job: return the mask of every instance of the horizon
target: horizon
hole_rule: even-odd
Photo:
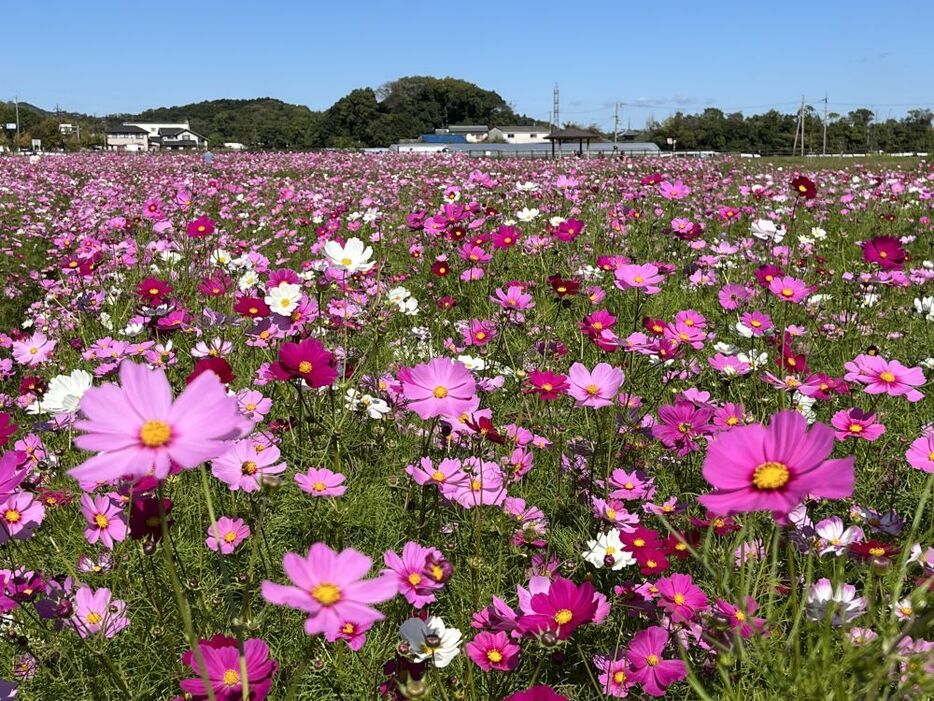
[[[910,6],[915,20],[907,28],[897,24],[903,2],[895,2],[884,18],[860,11],[863,5],[833,1],[810,9],[807,26],[785,6],[757,7],[754,20],[748,20],[749,7],[733,0],[721,4],[715,18],[689,3],[669,3],[663,8],[627,8],[619,22],[619,40],[604,33],[599,23],[583,20],[579,31],[558,35],[560,51],[543,39],[554,35],[552,14],[540,4],[522,2],[499,8],[500,18],[465,19],[457,8],[438,7],[422,1],[408,3],[405,12],[376,1],[316,9],[287,2],[289,23],[278,25],[284,15],[254,16],[244,4],[203,3],[188,9],[190,21],[172,21],[171,32],[161,32],[158,19],[149,22],[155,41],[149,49],[136,32],[126,31],[125,7],[109,0],[91,17],[58,0],[49,1],[45,10],[61,20],[43,29],[43,52],[37,55],[34,35],[23,31],[8,38],[7,73],[0,99],[26,102],[41,108],[99,116],[127,114],[218,99],[272,98],[322,111],[355,88],[374,87],[407,75],[451,76],[496,92],[519,113],[549,123],[554,85],[559,85],[561,120],[612,129],[615,105],[619,101],[620,128],[642,128],[649,117],[660,121],[674,112],[697,113],[711,106],[728,113],[796,112],[802,98],[822,114],[824,96],[828,96],[828,111],[843,114],[862,107],[874,110],[877,120],[903,116],[908,110],[934,107],[933,55],[924,30],[934,18],[934,7]],[[4,14],[13,26],[27,27],[36,19],[28,7],[13,6]],[[597,2],[591,16],[620,14],[607,2]],[[770,31],[749,41],[747,25],[770,26]],[[851,38],[869,33],[878,42],[870,49]],[[813,26],[834,27],[833,35],[814,38]],[[493,31],[489,41],[474,29],[471,22]],[[347,32],[317,30],[321,25],[348,27]],[[195,72],[194,80],[179,79],[188,69]],[[595,30],[600,34],[593,41],[583,33]]]

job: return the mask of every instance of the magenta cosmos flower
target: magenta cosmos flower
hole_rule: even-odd
[[[211,550],[226,555],[232,554],[237,547],[252,533],[249,527],[242,519],[232,519],[228,517],[221,517],[207,529],[208,536],[204,544]]]
[[[662,656],[669,637],[668,632],[658,626],[651,626],[635,635],[629,646],[626,656],[631,666],[630,679],[642,685],[644,691],[649,695],[659,697],[665,695],[665,688],[686,677],[687,671],[683,661],[662,659]]]
[[[574,363],[570,368],[568,374],[569,386],[566,393],[576,400],[576,406],[598,408],[610,406],[618,395],[620,387],[624,380],[624,375],[623,371],[606,363],[598,363],[591,372],[582,363]]]
[[[298,343],[286,342],[279,348],[279,361],[270,365],[270,370],[277,379],[284,380],[295,378],[302,378],[309,387],[316,388],[330,385],[337,377],[334,357],[318,340],[309,338]]]
[[[656,583],[659,595],[658,604],[667,612],[674,623],[681,623],[691,621],[698,612],[706,611],[709,607],[709,601],[705,593],[694,584],[692,577],[688,575],[675,573],[668,577],[660,578]]]
[[[519,691],[503,699],[503,701],[568,701],[567,697],[557,693],[552,688],[543,685],[539,685],[526,690]]]
[[[890,361],[878,356],[861,354],[845,365],[846,372],[844,379],[849,382],[858,382],[865,385],[865,392],[869,394],[887,394],[891,396],[904,396],[910,402],[917,402],[924,398],[924,394],[915,388],[924,384],[925,378],[922,369],[918,367],[907,368],[895,359]]]
[[[195,379],[173,403],[171,389],[163,368],[151,370],[142,365],[126,361],[120,367],[120,386],[109,383],[86,391],[79,405],[85,419],[75,422],[75,427],[85,433],[75,439],[75,444],[84,450],[99,451],[97,455],[69,471],[69,475],[83,483],[105,482],[124,477],[139,477],[152,473],[158,480],[167,477],[172,462],[183,468],[192,468],[223,453],[226,448],[225,441],[238,437],[250,426],[238,415],[236,398],[228,396],[226,389],[214,373],[206,372]]]
[[[519,630],[524,634],[538,635],[547,631],[555,633],[559,639],[566,640],[579,626],[593,622],[597,612],[598,603],[595,597],[595,591],[592,584],[588,582],[578,585],[567,579],[558,576],[551,584],[547,592],[534,593],[528,603],[528,611],[518,620]]]
[[[400,372],[404,396],[408,401],[408,408],[424,420],[440,416],[458,416],[471,413],[478,405],[475,380],[470,372],[463,364],[444,357],[439,357]]]
[[[85,585],[76,591],[74,598],[74,611],[70,622],[81,637],[85,638],[102,632],[107,639],[111,638],[129,625],[129,619],[124,615],[126,606],[124,601],[112,599],[111,591],[106,588],[95,590]]]
[[[384,552],[384,562],[388,569],[382,570],[385,575],[397,578],[399,591],[414,608],[419,609],[436,601],[435,592],[442,588],[444,572],[442,568],[433,573],[432,566],[444,561],[442,553],[433,547],[426,547],[410,540],[403,547],[401,555],[391,550]]]
[[[283,585],[268,581],[262,583],[262,595],[267,602],[308,612],[304,629],[308,635],[323,634],[329,642],[335,641],[347,626],[368,626],[384,617],[373,605],[393,598],[399,592],[395,575],[384,575],[368,580],[362,579],[371,568],[372,560],[355,549],[349,548],[337,553],[323,543],[316,543],[310,549],[306,557],[293,553],[286,553],[283,559],[283,569],[293,585]]]
[[[503,631],[492,632],[484,631],[477,634],[475,638],[465,646],[465,651],[469,658],[484,671],[496,670],[501,671],[511,671],[517,667],[519,659],[520,647],[510,640],[509,636]]]
[[[891,236],[878,236],[862,244],[863,257],[866,262],[878,264],[884,270],[894,270],[902,268],[906,258],[906,253],[899,239]]]
[[[846,498],[852,494],[855,478],[853,457],[828,460],[834,445],[834,431],[824,424],[816,423],[809,430],[805,418],[795,411],[782,411],[773,416],[770,425],[753,424],[719,434],[709,447],[703,468],[703,477],[715,488],[714,492],[699,497],[698,501],[713,513],[724,516],[738,513],[767,510],[780,517],[786,516],[808,495],[832,499]]]
[[[202,640],[198,642],[211,690],[216,701],[242,701],[244,681],[241,677],[242,672],[238,644],[235,639],[218,634],[209,640]],[[278,668],[278,662],[269,658],[269,650],[263,639],[248,639],[243,641],[243,648],[250,701],[264,701],[270,692],[273,678]],[[190,701],[207,701],[210,697],[193,651],[189,650],[182,655],[182,662],[199,676],[180,681],[180,686]]]
[[[305,474],[295,474],[295,480],[301,490],[315,497],[326,496],[342,496],[346,491],[345,476],[326,468],[310,468]]]

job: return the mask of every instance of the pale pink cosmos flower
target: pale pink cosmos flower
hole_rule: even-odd
[[[341,496],[346,492],[345,479],[344,475],[333,471],[327,468],[310,468],[305,474],[295,474],[295,480],[301,490],[315,497],[326,496]]]
[[[119,366],[121,385],[107,384],[87,390],[79,405],[84,418],[75,423],[75,427],[84,433],[75,439],[75,445],[84,450],[98,451],[97,455],[69,471],[70,476],[82,483],[108,482],[124,477],[140,477],[151,473],[158,479],[166,478],[172,463],[184,468],[192,468],[225,452],[227,440],[239,437],[251,425],[238,415],[236,398],[228,395],[225,387],[213,372],[201,373],[173,402],[171,388],[163,369],[148,370],[144,365],[126,361]]]
[[[927,473],[934,473],[934,433],[929,433],[914,440],[905,454],[906,459],[910,465],[914,468]]]
[[[872,442],[876,440],[886,432],[885,426],[878,422],[874,413],[866,413],[856,407],[836,412],[831,420],[831,425],[836,429],[835,436],[837,440],[842,441],[849,438],[866,440]]]
[[[769,283],[769,291],[784,302],[799,303],[805,299],[809,294],[809,290],[807,285],[804,281],[788,276],[776,277]]]
[[[20,364],[32,367],[44,363],[50,356],[56,345],[56,341],[48,338],[40,331],[36,331],[33,335],[24,340],[16,341],[12,342],[12,353],[14,360]]]
[[[286,462],[276,463],[280,456],[279,448],[273,445],[258,450],[254,440],[244,439],[231,445],[227,452],[212,461],[212,475],[226,483],[231,491],[243,490],[247,492],[254,492],[260,489],[259,478],[265,475],[275,475],[285,471]]]
[[[113,599],[110,589],[104,588],[95,590],[87,586],[82,586],[74,594],[74,612],[69,622],[74,628],[80,637],[84,638],[101,633],[108,639],[112,638],[119,632],[129,625],[129,619],[125,616],[126,606],[125,601]]]
[[[476,395],[476,381],[464,364],[444,357],[438,357],[409,369],[404,369],[398,374],[403,386],[403,394],[408,402],[407,407],[425,420],[440,416],[458,416],[471,413],[477,408],[479,401]]]
[[[305,557],[289,552],[283,556],[283,570],[292,583],[286,586],[265,580],[262,585],[262,598],[273,604],[294,608],[308,613],[304,631],[309,635],[323,634],[330,643],[337,640],[347,623],[366,626],[385,617],[373,605],[394,598],[398,592],[397,576],[384,574],[374,579],[363,579],[371,568],[372,559],[352,548],[336,552],[323,543],[315,543]]]
[[[849,545],[856,542],[862,542],[865,538],[863,530],[857,526],[852,526],[845,528],[841,518],[834,516],[818,522],[815,527],[815,532],[820,539],[819,544],[821,555],[832,553],[838,556],[846,552]]]
[[[576,406],[581,407],[601,408],[612,405],[624,380],[624,375],[623,371],[606,363],[598,363],[591,372],[582,363],[574,363],[570,368],[568,374],[569,387],[566,392],[576,400]]]
[[[861,354],[845,364],[846,374],[843,378],[849,382],[858,382],[865,385],[865,392],[869,394],[887,394],[891,396],[904,396],[910,403],[919,402],[925,395],[916,388],[925,383],[924,373],[920,367],[908,368],[896,360],[888,361],[884,357]]]
[[[82,514],[88,522],[84,532],[88,543],[93,544],[99,541],[107,548],[112,550],[115,542],[121,542],[125,540],[128,532],[126,517],[121,506],[107,495],[95,495],[83,494],[80,501]]]

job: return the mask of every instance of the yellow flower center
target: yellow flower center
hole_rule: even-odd
[[[228,686],[232,686],[236,684],[240,681],[240,676],[238,672],[232,669],[228,669],[224,671],[222,678],[223,683]]]
[[[627,678],[624,671],[620,670],[613,674],[613,681],[617,684],[621,684],[625,682]]]
[[[659,657],[653,654],[646,657],[646,665],[653,667],[658,665],[660,661]]]
[[[342,594],[340,588],[335,584],[327,582],[322,582],[314,587],[311,591],[311,596],[322,605],[329,606],[334,604],[341,600]]]
[[[763,463],[756,467],[753,475],[752,482],[757,489],[764,490],[772,490],[779,489],[787,484],[790,479],[790,472],[787,466],[781,463],[769,461]]]
[[[753,320],[750,322],[752,327],[757,328],[758,328],[762,326],[762,322],[758,320]]]
[[[482,486],[481,482],[475,479],[470,482],[470,486],[471,490],[475,492],[481,490]]]
[[[498,650],[492,649],[486,652],[486,657],[490,663],[498,663],[502,661],[503,657],[502,653]]]
[[[21,514],[18,510],[12,509],[7,509],[4,514],[4,519],[9,523],[15,523],[19,522],[21,518]]]
[[[617,552],[617,548],[613,546],[608,546],[605,551],[607,555],[611,556],[615,554]]]
[[[98,513],[100,514],[95,515],[94,520],[98,528],[103,529],[107,528],[109,526],[110,520],[106,515]]]
[[[643,283],[644,281],[644,277],[640,275],[638,275],[634,277],[634,281],[637,283]]]
[[[341,628],[341,632],[347,635],[351,635],[355,632],[355,628],[353,623],[348,622],[344,624]]]
[[[140,430],[139,435],[140,440],[146,447],[155,448],[166,445],[170,441],[172,434],[172,428],[166,423],[159,420],[150,420],[145,422]]]
[[[615,520],[617,513],[615,509],[611,508],[607,508],[606,510],[606,514],[607,518],[611,520]]]
[[[432,480],[438,482],[444,482],[446,478],[444,474],[440,470],[435,470],[431,476]]]
[[[880,557],[885,555],[885,549],[881,547],[873,547],[868,550],[869,554],[875,557]]]
[[[422,582],[422,577],[420,574],[413,572],[407,578],[409,583],[413,586],[417,586]]]
[[[736,611],[734,615],[735,619],[740,622],[744,622],[747,618],[745,613],[741,611]]]
[[[448,391],[446,387],[439,385],[434,388],[433,393],[434,397],[439,399],[443,399],[448,395]]]
[[[226,543],[231,543],[236,540],[237,534],[233,531],[229,531],[224,534],[223,539]]]
[[[644,547],[645,543],[644,539],[640,538],[636,538],[633,542],[633,545],[637,547]]]
[[[735,416],[731,416],[727,418],[726,423],[727,425],[734,426],[738,424],[739,423],[739,419]]]
[[[887,383],[891,383],[896,379],[893,373],[886,371],[879,375],[880,379]]]
[[[257,466],[256,462],[251,460],[243,462],[241,466],[242,474],[247,475],[251,475],[255,474],[257,470]]]
[[[595,384],[591,383],[586,386],[586,391],[588,395],[593,396],[597,395],[599,392],[599,387]]]
[[[154,287],[149,289],[149,293],[152,295],[156,295],[159,294],[159,289]]]
[[[794,294],[794,290],[790,288],[783,288],[781,291],[781,295],[785,297],[792,297]]]
[[[679,593],[677,593],[674,597],[674,602],[678,605],[683,605],[685,602],[685,598],[683,594]]]
[[[100,613],[92,611],[85,615],[85,621],[90,625],[96,625],[100,624],[104,620]]]
[[[346,266],[350,266],[353,262],[351,258],[345,257],[341,259],[341,265]]]
[[[554,621],[559,625],[564,625],[568,623],[572,620],[573,616],[572,612],[568,609],[564,608],[557,611],[554,615]]]
[[[549,392],[553,390],[553,385],[550,383],[544,383],[541,388],[547,392]]]
[[[861,424],[853,423],[848,428],[849,432],[854,433],[860,433],[865,429]]]
[[[313,366],[311,362],[307,361],[301,361],[298,366],[299,373],[306,374],[311,373]]]
[[[484,340],[486,337],[486,333],[482,331],[480,331],[476,333],[476,339],[479,340]]]

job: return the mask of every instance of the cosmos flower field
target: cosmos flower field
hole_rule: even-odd
[[[208,167],[193,155],[0,158],[0,452],[0,699],[439,700],[732,699],[928,699],[934,697],[934,398],[934,169],[926,162],[781,163],[677,159],[495,161],[337,152],[221,155]]]

